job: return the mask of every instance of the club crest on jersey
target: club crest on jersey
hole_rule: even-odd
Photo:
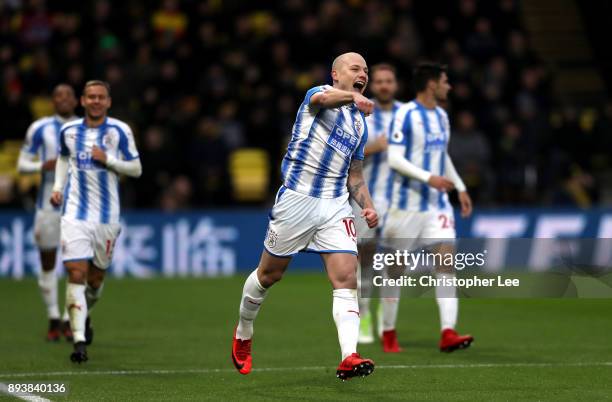
[[[103,137],[103,141],[102,142],[105,147],[109,148],[113,146],[114,144],[114,137],[112,134],[108,133]]]
[[[273,248],[276,246],[278,238],[278,234],[273,230],[269,228],[268,229],[266,239],[266,243],[269,248]]]
[[[362,124],[360,120],[356,119],[354,122],[354,126],[356,131],[359,133],[360,133],[362,128]]]

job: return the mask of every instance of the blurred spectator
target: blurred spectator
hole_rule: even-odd
[[[152,208],[158,205],[159,201],[159,196],[170,183],[172,177],[177,173],[173,161],[173,148],[164,130],[160,127],[156,126],[151,126],[144,134],[143,140],[139,146],[142,165],[147,167],[140,178],[135,181],[135,185],[138,189],[137,196],[137,204],[139,207]]]
[[[171,181],[168,186],[166,186],[162,195],[160,204],[162,209],[167,212],[172,212],[190,209],[194,206],[192,204],[193,190],[191,181],[185,176],[178,176]]]
[[[560,180],[554,191],[552,201],[553,205],[559,206],[570,207],[587,208],[592,206],[593,197],[594,181],[592,177],[581,169],[576,165],[564,165],[560,174]]]
[[[477,61],[482,63],[487,61],[494,55],[497,50],[498,45],[497,40],[493,34],[490,20],[486,18],[479,18],[475,25],[475,30],[467,38],[465,47],[467,54],[473,57]]]
[[[198,121],[196,129],[196,136],[189,148],[189,172],[193,172],[193,178],[195,185],[195,193],[197,201],[199,205],[223,205],[229,203],[230,187],[230,182],[228,173],[229,149],[221,135],[221,131],[218,122],[212,118],[204,117]]]
[[[468,111],[462,111],[457,114],[456,121],[449,144],[449,153],[457,170],[459,171],[474,200],[478,202],[487,197],[491,187],[491,169],[489,162],[491,154],[489,144],[483,133],[477,130],[474,116]]]
[[[7,118],[3,118],[2,139],[23,139],[27,129],[32,121],[32,116],[28,105],[24,99],[20,90],[16,88],[9,90],[5,98],[4,95],[0,101],[0,109]]]
[[[594,156],[595,159],[594,164],[598,170],[608,169],[612,168],[612,153],[609,151],[612,150],[612,100],[608,100],[605,104],[600,114],[595,123],[593,128]]]
[[[524,139],[522,130],[519,124],[515,122],[509,122],[504,125],[501,137],[497,147],[496,170],[504,174],[497,174],[497,197],[500,202],[504,204],[521,204],[525,198],[527,173],[528,169],[527,162],[528,158],[527,151],[523,146]]]
[[[44,45],[51,37],[52,33],[52,23],[51,18],[46,9],[45,0],[29,0],[25,12],[21,15],[20,28],[20,37],[24,44],[28,46]]]
[[[188,22],[186,15],[179,9],[179,0],[163,0],[161,8],[154,13],[152,17],[152,25],[154,29],[159,35],[175,38],[182,37],[186,30]]]

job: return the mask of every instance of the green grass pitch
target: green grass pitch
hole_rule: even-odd
[[[470,349],[444,354],[438,351],[438,313],[434,299],[402,299],[398,330],[404,353],[392,355],[383,354],[378,344],[361,346],[361,354],[374,360],[378,366],[371,376],[342,383],[334,377],[340,358],[336,332],[331,313],[331,289],[323,274],[288,273],[269,293],[255,326],[254,349],[254,371],[245,377],[234,371],[230,357],[231,336],[236,322],[243,277],[203,279],[108,280],[101,299],[92,314],[96,339],[89,349],[90,361],[80,367],[69,361],[70,346],[66,343],[49,344],[43,341],[46,325],[43,305],[34,279],[17,282],[0,279],[0,383],[50,381],[68,383],[68,396],[45,396],[52,400],[147,400],[420,400],[443,401],[540,400],[593,400],[612,399],[612,299],[549,299],[533,300],[465,299],[460,302],[459,331],[473,333],[475,341]],[[0,393],[0,399],[12,399]]]

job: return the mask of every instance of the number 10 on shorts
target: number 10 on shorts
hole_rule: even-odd
[[[356,235],[357,237],[355,224],[353,218],[344,218],[342,221],[345,227],[347,234],[351,239],[356,240]]]

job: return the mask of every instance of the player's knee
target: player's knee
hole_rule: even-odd
[[[332,280],[334,288],[339,289],[355,289],[357,286],[357,279],[356,275],[355,270],[349,270],[347,269],[337,273]]]
[[[87,280],[87,262],[81,261],[73,261],[65,263],[65,267],[68,275],[68,280],[70,283],[81,284],[85,284]]]
[[[86,273],[83,271],[79,269],[67,267],[68,279],[69,283],[81,284],[85,284],[86,282]]]
[[[284,271],[275,270],[273,271],[261,271],[259,275],[258,276],[260,283],[263,287],[267,288],[271,286],[281,280],[283,276]]]

